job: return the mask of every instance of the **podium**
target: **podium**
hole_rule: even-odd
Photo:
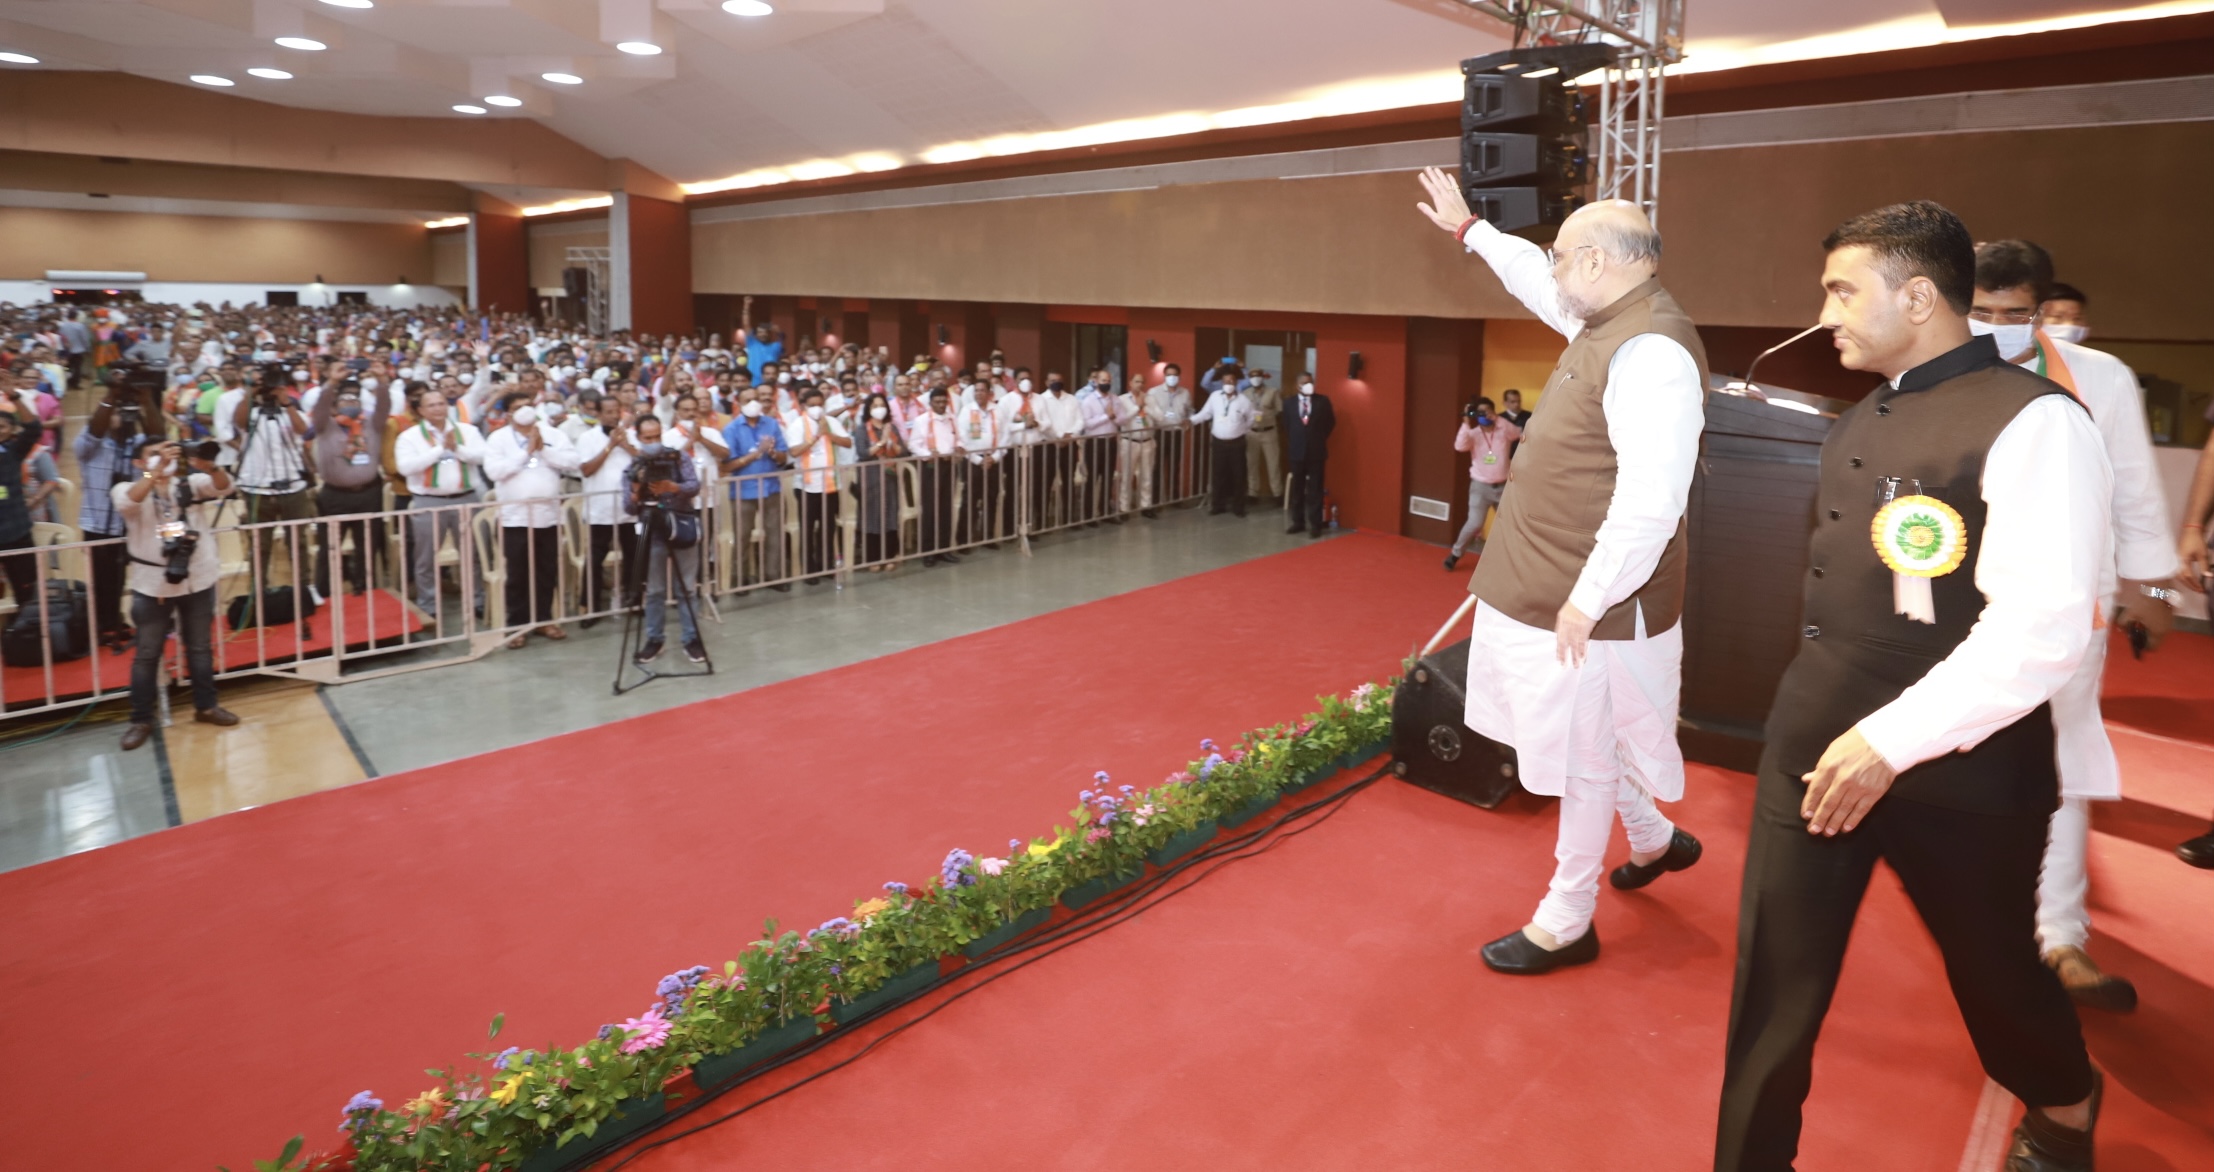
[[[1736,380],[1715,374],[1710,377],[1701,454],[1687,503],[1689,555],[1679,741],[1687,758],[1749,773],[1757,767],[1767,714],[1782,674],[1799,648],[1803,590],[1819,475],[1819,450],[1836,416],[1850,403],[1759,383],[1747,394]]]

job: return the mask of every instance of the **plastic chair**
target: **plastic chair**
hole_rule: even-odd
[[[899,527],[901,538],[901,549],[908,550],[918,548],[920,543],[920,526],[922,490],[918,464],[912,457],[902,457],[897,466],[897,481],[900,493]]]
[[[558,526],[561,532],[556,564],[567,563],[571,572],[567,577],[571,583],[582,582],[589,549],[589,529],[584,520],[580,497],[568,496],[561,499]],[[556,618],[570,617],[574,608],[570,590],[562,589],[562,584],[556,583]]]
[[[483,586],[483,600],[487,624],[485,629],[497,630],[506,628],[505,599],[506,566],[504,562],[499,506],[491,505],[478,510],[470,520]]]

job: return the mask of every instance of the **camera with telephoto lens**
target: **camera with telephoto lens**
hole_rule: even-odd
[[[190,482],[187,478],[178,481],[177,493],[178,519],[163,521],[156,529],[162,543],[164,581],[173,585],[185,582],[190,575],[192,562],[199,540],[199,534],[192,530],[185,519],[194,501]]]
[[[289,369],[282,362],[265,362],[258,365],[259,379],[254,389],[254,396],[261,407],[273,409],[280,405],[282,394],[290,389],[292,381]]]
[[[681,452],[669,448],[652,454],[639,457],[629,468],[628,475],[633,485],[645,487],[658,482],[676,482],[679,478],[679,463],[684,457]]]

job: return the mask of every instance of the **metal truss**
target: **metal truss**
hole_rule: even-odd
[[[611,266],[611,248],[572,246],[566,249],[565,259],[568,267],[584,268],[588,275],[585,303],[585,326],[593,337],[604,337],[609,333]]]

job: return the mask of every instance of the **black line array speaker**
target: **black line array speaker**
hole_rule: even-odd
[[[1463,722],[1470,640],[1464,639],[1419,660],[1402,679],[1395,694],[1391,748],[1395,775],[1417,786],[1487,809],[1495,807],[1520,786],[1515,750],[1468,729]]]
[[[1460,184],[1471,211],[1497,228],[1543,243],[1552,241],[1561,222],[1581,204],[1593,171],[1587,149],[1589,111],[1575,79],[1611,64],[1615,50],[1603,44],[1575,44],[1507,50],[1463,61],[1464,99],[1462,108]]]

